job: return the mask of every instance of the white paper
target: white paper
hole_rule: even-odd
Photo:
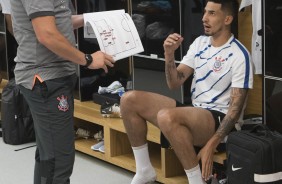
[[[112,11],[108,11],[89,13],[84,13],[84,38],[97,38],[100,48],[100,50],[112,56],[114,59],[116,61],[130,56],[145,51],[142,44],[138,33],[134,23],[130,16],[123,10],[116,10]]]

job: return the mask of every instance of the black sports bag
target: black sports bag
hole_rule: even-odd
[[[227,170],[228,184],[255,184],[259,183],[276,184],[282,184],[282,135],[276,132],[270,131],[265,125],[261,124],[256,126],[251,130],[245,130],[233,132],[229,135],[226,143],[227,149]]]
[[[1,110],[2,128],[3,140],[6,144],[17,145],[21,144],[35,141],[35,136],[33,124],[33,121],[28,105],[16,84],[14,79],[11,79],[3,89],[2,93]]]

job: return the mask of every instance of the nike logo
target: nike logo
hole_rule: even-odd
[[[242,167],[236,168],[236,166],[235,168],[233,164],[232,167],[232,171],[236,171],[242,169]]]

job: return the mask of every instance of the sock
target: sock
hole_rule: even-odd
[[[152,165],[151,164],[149,156],[148,147],[147,142],[146,144],[138,147],[132,147],[136,163],[136,173],[131,183],[132,184],[142,184],[150,182],[155,181],[156,177],[156,174],[154,169]]]
[[[203,179],[201,175],[201,172],[199,164],[197,166],[188,170],[185,170],[185,172],[188,178],[189,184],[206,184]]]

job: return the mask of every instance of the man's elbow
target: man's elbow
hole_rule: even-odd
[[[41,35],[37,35],[37,38],[38,42],[42,44],[43,45],[47,45],[48,43],[48,39],[45,37]]]
[[[49,47],[47,46],[53,44],[52,41],[54,37],[55,36],[51,33],[47,31],[42,31],[44,32],[38,33],[36,35],[38,42],[47,47]]]

